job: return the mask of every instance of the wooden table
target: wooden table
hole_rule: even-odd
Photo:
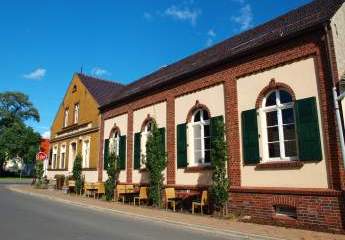
[[[131,202],[132,202],[134,198],[135,197],[139,195],[139,192],[137,191],[133,192],[121,193],[118,195],[121,196],[125,199],[125,202],[128,198],[130,203]]]
[[[200,197],[202,195],[198,192],[176,192],[176,198],[181,199],[181,207],[187,209],[191,209],[192,202],[196,197]]]

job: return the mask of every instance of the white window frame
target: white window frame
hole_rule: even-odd
[[[120,132],[117,130],[113,132],[111,136],[109,141],[109,145],[110,153],[113,153],[115,148],[116,151],[115,152],[116,156],[119,156],[119,152],[120,136]]]
[[[56,164],[57,164],[58,148],[58,146],[56,145],[53,146],[52,159],[52,169],[56,169],[57,168]]]
[[[79,115],[80,107],[79,103],[78,103],[74,105],[74,124],[77,124],[79,121]]]
[[[69,154],[68,161],[68,167],[71,171],[73,169],[73,165],[75,158],[78,153],[78,141],[76,140],[74,140],[70,142],[69,147],[69,152],[68,156]],[[75,144],[76,146],[75,156],[72,156],[73,152],[72,151],[72,145]]]
[[[145,160],[144,160],[146,157],[146,145],[148,138],[151,133],[152,129],[152,125],[151,128],[150,132],[148,129],[148,128],[150,124],[153,124],[153,120],[151,120],[146,123],[146,124],[143,131],[141,133],[141,145],[140,150],[141,148],[140,163],[140,169],[144,169],[146,167]]]
[[[64,169],[65,168],[66,158],[66,143],[62,143],[60,147],[60,169]],[[64,156],[64,158],[61,157]]]
[[[89,166],[90,157],[91,143],[91,139],[89,138],[84,138],[82,141],[82,155],[83,159],[82,164],[82,168],[88,168]],[[88,148],[86,149],[86,143],[89,143],[87,144]],[[88,150],[87,154],[86,151],[87,150]]]
[[[284,141],[285,143],[284,130],[283,126],[290,125],[292,124],[283,124],[282,110],[287,109],[294,109],[294,102],[286,103],[280,103],[280,95],[279,91],[286,91],[283,89],[276,89],[269,92],[264,98],[262,102],[262,106],[260,110],[260,115],[262,142],[264,155],[263,162],[280,161],[294,161],[298,159],[297,137],[297,133],[295,132],[295,140],[290,140],[296,142],[296,156],[289,156],[291,157],[286,156],[285,148]],[[275,126],[279,128],[278,129],[279,142],[280,150],[280,157],[269,157],[269,147],[267,124],[266,114],[270,112],[275,112],[273,111],[277,111],[277,122],[279,124]],[[276,95],[276,105],[266,107],[267,97],[271,95],[274,91]],[[294,115],[294,122],[295,130],[296,132],[296,124],[295,113]]]
[[[199,110],[195,111],[192,117],[191,121],[188,125],[188,141],[189,151],[188,158],[189,166],[201,166],[205,165],[207,166],[211,164],[211,162],[205,162],[205,144],[204,137],[205,139],[204,133],[204,129],[205,125],[210,127],[210,115],[208,120],[204,120],[203,113],[204,109],[197,109]],[[201,145],[201,150],[200,148],[202,158],[202,162],[196,162],[195,158],[194,139],[195,141],[194,132],[194,127],[196,126],[200,126],[200,131],[201,131],[200,135]],[[194,122],[194,118],[195,116],[199,111],[200,113],[200,121],[198,122]],[[208,137],[211,138],[211,135]]]
[[[68,125],[69,111],[69,110],[67,107],[64,111],[64,127],[67,127]]]

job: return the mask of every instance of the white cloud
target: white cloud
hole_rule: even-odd
[[[49,130],[42,133],[44,134],[41,134],[41,137],[44,138],[48,138],[49,140],[50,136],[50,131]]]
[[[207,33],[208,37],[206,42],[206,46],[208,47],[212,45],[213,45],[214,41],[214,39],[216,36],[216,34],[214,30],[212,29],[210,29]]]
[[[172,6],[168,8],[165,10],[163,15],[174,18],[175,19],[183,21],[188,21],[194,26],[196,23],[198,18],[201,14],[201,10],[199,9],[194,8],[192,9],[187,6],[183,7],[183,8],[173,5]]]
[[[27,79],[34,80],[39,80],[43,78],[46,74],[47,70],[43,68],[38,68],[36,69],[31,72],[27,74],[24,74],[23,77]]]
[[[239,14],[238,16],[234,16],[230,19],[234,22],[238,24],[239,24],[239,29],[240,31],[244,31],[252,27],[253,25],[253,16],[252,9],[250,4],[246,4],[240,8]]]
[[[95,76],[99,77],[107,75],[110,75],[110,72],[107,70],[103,68],[99,67],[95,67],[91,70],[91,74]]]
[[[147,20],[152,20],[153,19],[153,15],[151,13],[147,12],[144,13],[144,18]]]

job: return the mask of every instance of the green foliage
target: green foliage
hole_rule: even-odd
[[[119,157],[113,152],[111,152],[106,162],[107,162],[106,170],[107,172],[108,178],[105,184],[105,189],[106,199],[107,201],[111,201],[113,199],[114,195],[114,191],[116,184],[117,178],[118,180],[118,175],[120,170],[119,165]]]
[[[43,183],[43,176],[44,172],[43,165],[43,161],[36,161],[35,168],[36,184],[37,187],[41,187]]]
[[[148,138],[146,145],[146,157],[145,161],[147,170],[148,170],[150,181],[149,198],[153,205],[154,206],[160,206],[161,202],[161,192],[163,185],[163,176],[162,172],[166,166],[166,154],[162,145],[162,135],[157,127],[158,126],[154,123],[152,127],[152,131]]]
[[[28,96],[19,92],[5,92],[0,94],[0,172],[1,172],[3,164],[6,160],[17,157],[22,158],[24,163],[30,163],[35,161],[35,156],[39,149],[40,135],[34,131],[31,127],[26,126],[24,122],[27,120],[32,120],[39,121],[40,118],[37,110],[29,100]]]
[[[75,187],[76,193],[81,193],[83,186],[82,169],[82,156],[78,153],[74,161],[72,173],[75,180]]]
[[[212,136],[211,162],[213,171],[212,179],[211,194],[212,201],[216,210],[220,210],[223,209],[228,200],[228,180],[226,176],[226,165],[227,159],[226,142],[224,138],[224,123],[219,121],[218,120],[213,128],[217,134]]]

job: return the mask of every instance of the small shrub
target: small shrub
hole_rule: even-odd
[[[75,187],[76,193],[82,194],[81,193],[83,186],[82,169],[82,158],[80,154],[77,154],[77,155],[74,162],[73,167],[72,174],[73,172],[73,177],[75,180]]]
[[[36,161],[35,168],[36,183],[36,187],[40,187],[39,188],[43,185],[44,181],[43,176],[44,172],[43,165],[43,161]]]
[[[108,178],[105,184],[105,189],[106,199],[107,201],[111,201],[114,197],[114,191],[119,172],[119,159],[117,155],[113,152],[111,152],[108,158],[107,163],[106,169],[108,177]]]

